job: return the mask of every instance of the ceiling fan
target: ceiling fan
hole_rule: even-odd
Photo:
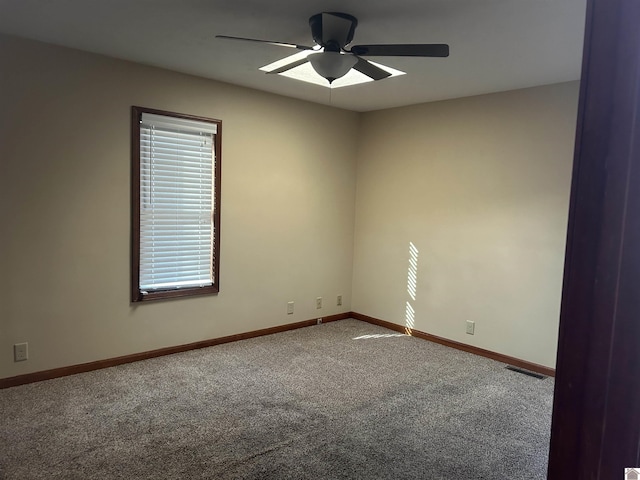
[[[381,56],[442,57],[449,57],[449,46],[445,44],[379,44],[347,46],[352,42],[354,34],[358,21],[354,16],[348,14],[336,12],[322,12],[309,17],[309,23],[315,47],[283,42],[221,35],[215,35],[219,38],[263,43],[311,51],[306,57],[285,65],[267,73],[281,73],[294,68],[305,63],[310,62],[314,70],[331,84],[335,80],[347,74],[352,68],[375,80],[381,80],[390,76],[390,73],[361,57]]]

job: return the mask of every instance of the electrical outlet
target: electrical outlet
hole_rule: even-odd
[[[466,333],[472,335],[474,335],[475,326],[475,322],[473,321],[467,320],[466,323]]]
[[[337,298],[337,306],[342,306],[342,295],[338,295]]]
[[[14,344],[14,362],[26,361],[28,358],[28,343],[24,343]]]
[[[316,307],[317,309],[321,309],[322,307],[322,297],[317,297],[316,300]]]
[[[294,312],[294,302],[288,302],[287,305],[287,314],[293,314]]]
[[[317,325],[318,325],[322,324],[323,320],[322,318],[318,318],[317,321]]]

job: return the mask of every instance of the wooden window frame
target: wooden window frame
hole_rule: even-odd
[[[215,119],[137,106],[131,106],[131,235],[131,303],[173,298],[217,294],[220,288],[220,216],[222,141],[222,121]],[[212,239],[212,254],[213,284],[207,286],[160,290],[143,293],[139,288],[140,272],[140,131],[140,124],[142,113],[147,113],[216,124],[217,132],[214,137],[213,145],[215,158],[215,163],[213,173],[214,177],[212,188],[213,203],[214,207],[212,217],[214,233]]]

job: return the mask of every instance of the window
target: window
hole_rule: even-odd
[[[131,257],[132,301],[136,302],[165,298],[217,293],[219,288],[220,200],[221,153],[221,122],[216,120],[132,106],[132,252]]]

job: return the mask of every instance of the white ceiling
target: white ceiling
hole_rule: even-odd
[[[580,71],[586,0],[323,0],[0,0],[0,32],[98,53],[315,102],[357,111],[366,111],[579,79]],[[312,45],[308,17],[322,11],[338,11],[356,16],[359,22],[352,44],[393,43],[449,43],[451,52],[450,58],[410,58],[376,57],[376,61],[406,72],[403,76],[333,90],[262,72],[258,68],[296,51],[273,45],[215,39],[216,34],[248,37]]]

